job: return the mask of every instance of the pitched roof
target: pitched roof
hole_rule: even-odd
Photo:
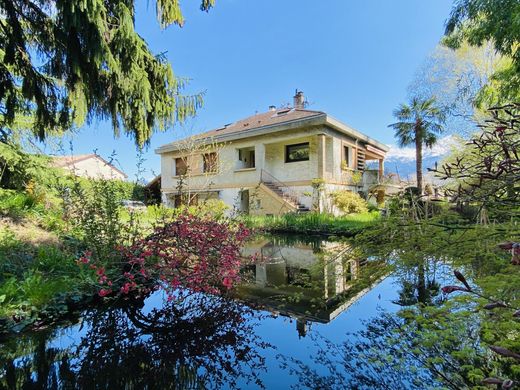
[[[93,158],[99,160],[114,170],[118,172],[126,178],[128,177],[124,172],[116,167],[112,164],[107,161],[100,156],[93,153],[91,154],[72,155],[66,156],[51,156],[54,166],[60,168],[67,168],[74,167],[74,165],[80,162]]]
[[[187,139],[200,140],[203,142],[207,139],[217,140],[223,138],[230,140],[235,137],[240,138],[242,133],[249,134],[253,132],[271,129],[271,130],[280,129],[289,124],[300,121],[311,122],[316,122],[313,124],[324,124],[356,138],[358,138],[368,143],[372,143],[384,152],[388,150],[387,146],[377,141],[331,117],[322,111],[309,110],[300,108],[278,108],[267,112],[259,113],[226,125],[222,127],[189,137]],[[159,154],[175,150],[183,143],[184,139],[175,141],[161,146],[154,151]]]
[[[256,114],[252,116],[245,118],[216,129],[197,135],[197,138],[207,138],[217,136],[223,134],[228,134],[240,132],[245,130],[249,130],[266,126],[274,125],[295,120],[302,119],[325,114],[324,112],[295,108],[280,108],[278,109]]]
[[[90,158],[95,157],[95,154],[84,154],[80,155],[60,156],[51,156],[52,159],[54,164],[53,165],[57,167],[64,167],[73,165],[81,161],[86,160]]]

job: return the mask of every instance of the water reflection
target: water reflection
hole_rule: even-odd
[[[365,288],[381,274],[377,272],[364,272],[363,279],[361,270],[367,267],[368,263],[366,259],[360,259],[350,245],[345,242],[337,242],[316,238],[292,236],[260,236],[249,242],[242,252],[247,256],[256,255],[256,262],[243,268],[243,283],[239,286],[237,294],[240,299],[276,313],[295,319],[297,332],[302,337],[306,335],[308,327],[313,323],[328,323],[345,310],[365,292]],[[378,265],[372,264],[372,270]]]
[[[18,340],[13,351],[2,349],[1,360],[0,388],[11,389],[55,388],[110,389],[126,388],[145,389],[183,389],[232,387],[239,381],[261,385],[260,376],[265,369],[261,351],[270,346],[255,335],[254,328],[259,315],[236,301],[199,294],[178,293],[182,296],[171,302],[167,302],[159,308],[133,305],[96,310],[86,314],[82,327],[88,330],[72,347],[57,348],[49,343],[53,334],[37,335]],[[54,341],[53,345],[61,344]]]
[[[244,248],[244,255],[259,254],[256,263],[244,266],[243,283],[228,298],[179,291],[172,302],[157,293],[140,302],[130,304],[126,302],[85,312],[79,324],[52,328],[0,342],[0,389],[161,389],[242,388],[273,386],[271,375],[281,368],[277,353],[299,349],[308,354],[312,340],[306,336],[314,324],[327,324],[334,320],[373,285],[385,272],[379,263],[359,259],[347,243],[328,241],[317,238],[287,236],[283,237],[257,237]],[[296,332],[280,317],[275,318],[267,313],[290,317],[296,325]],[[285,380],[277,379],[277,386],[287,387],[292,379],[284,372]],[[279,338],[275,347],[267,342]],[[346,315],[341,318],[339,326],[344,326]]]

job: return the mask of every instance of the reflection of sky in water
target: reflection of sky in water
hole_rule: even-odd
[[[308,364],[313,365],[311,358],[315,355],[317,348],[312,337],[318,335],[337,343],[344,341],[347,333],[363,329],[363,321],[376,316],[381,308],[390,311],[396,311],[398,306],[392,303],[398,296],[398,288],[393,277],[387,277],[367,292],[330,322],[323,323],[306,321],[306,336],[302,338],[297,329],[296,319],[280,315],[263,319],[253,328],[253,332],[264,342],[274,345],[275,349],[267,349],[260,352],[266,359],[266,371],[259,376],[267,389],[287,388],[292,384],[296,383],[297,379],[280,367],[280,361],[277,355],[299,359]],[[318,258],[316,254],[316,241],[311,246],[300,242],[285,244],[283,242],[267,243],[256,244],[255,250],[262,246],[266,248],[265,253],[283,253],[284,261],[287,267],[300,267],[304,269],[314,266]],[[64,350],[69,348],[74,349],[87,334],[88,328],[80,323],[57,331],[56,335],[46,346]],[[141,312],[148,315],[154,307],[161,307],[164,298],[164,293],[156,293],[146,300],[146,304]],[[238,388],[250,388],[254,385],[239,382],[244,379],[239,379]],[[146,335],[142,338],[148,341],[150,336]]]
[[[296,330],[296,321],[287,317],[267,318],[256,328],[257,333],[263,340],[276,346],[276,350],[266,350],[264,355],[267,361],[268,372],[264,374],[262,378],[267,389],[285,389],[298,380],[280,367],[279,361],[276,357],[278,354],[299,359],[312,365],[310,358],[316,351],[316,346],[312,339],[312,333],[318,334],[334,342],[344,341],[347,332],[351,332],[364,328],[362,321],[367,320],[376,315],[381,308],[390,311],[396,311],[398,306],[391,303],[397,298],[396,287],[392,278],[388,277],[371,290],[332,321],[326,324],[315,323],[311,324],[306,337],[300,338]]]
[[[391,302],[397,298],[396,287],[393,278],[388,277],[363,296],[332,321],[326,324],[313,323],[308,326],[308,332],[306,337],[299,337],[296,327],[296,320],[280,315],[274,318],[267,318],[254,328],[262,340],[275,346],[277,349],[265,349],[262,354],[266,359],[267,372],[263,373],[261,377],[267,389],[278,389],[287,388],[292,384],[296,383],[296,378],[280,367],[280,362],[276,355],[297,358],[312,365],[310,357],[314,355],[317,348],[312,338],[313,335],[319,335],[337,343],[344,341],[347,332],[353,332],[364,328],[362,321],[376,316],[381,308],[391,312],[399,308]],[[48,347],[66,349],[79,343],[82,337],[86,336],[87,328],[75,325],[62,330],[55,339],[48,343]],[[161,304],[162,295],[158,294],[148,299],[146,307],[143,311],[149,313],[154,304]],[[238,388],[245,388],[247,384],[243,383]],[[250,383],[247,387],[253,386]]]

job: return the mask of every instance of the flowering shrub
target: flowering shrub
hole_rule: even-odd
[[[76,261],[81,266],[87,266],[94,272],[99,288],[99,295],[103,297],[109,295],[126,295],[130,293],[144,294],[157,289],[166,290],[171,298],[175,290],[180,287],[187,288],[196,292],[220,293],[222,289],[230,289],[238,282],[241,262],[240,248],[243,242],[249,235],[249,230],[242,226],[189,215],[183,215],[162,227],[158,227],[150,236],[139,240],[130,246],[120,246],[118,250],[121,258],[120,266],[107,270],[106,266],[91,259],[89,252]]]
[[[346,214],[359,213],[363,213],[368,211],[367,202],[363,199],[358,194],[351,191],[342,190],[340,191],[336,191],[331,194],[333,199],[334,205],[339,208],[342,212]]]

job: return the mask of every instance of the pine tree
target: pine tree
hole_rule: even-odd
[[[193,115],[202,102],[202,95],[186,96],[182,94],[186,81],[175,76],[164,55],[154,55],[144,40],[135,30],[135,13],[134,0],[0,0],[0,128],[5,135],[18,116],[31,115],[33,133],[42,140],[50,133],[69,129],[73,124],[78,126],[95,118],[110,119],[116,136],[123,132],[132,137],[138,147],[142,147],[149,141],[153,132],[162,130]],[[157,16],[162,28],[174,24],[182,26],[184,21],[178,0],[156,0]],[[214,4],[214,0],[202,0],[201,9],[207,12]]]

